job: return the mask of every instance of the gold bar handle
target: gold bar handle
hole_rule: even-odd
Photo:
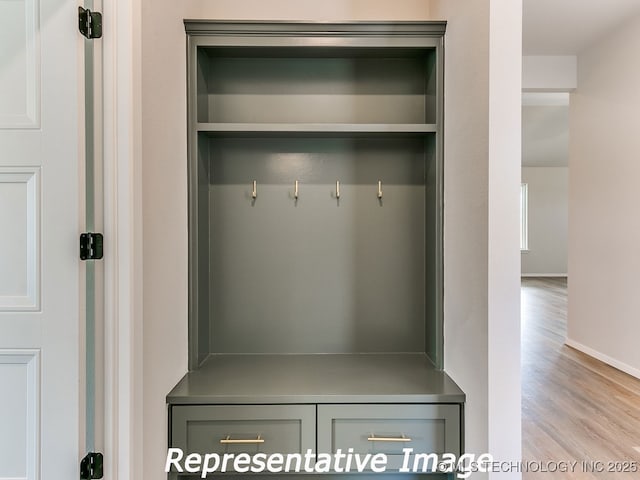
[[[226,436],[224,439],[220,439],[220,444],[261,444],[265,442],[265,440],[259,435],[254,439],[231,439],[230,436]]]
[[[379,180],[378,183],[378,188],[377,197],[380,199],[382,199],[383,195],[382,186],[382,181]]]
[[[299,196],[299,182],[300,181],[296,180],[294,186],[294,198],[297,200]]]
[[[257,181],[255,180],[253,180],[252,185],[252,198],[255,199],[257,198]]]
[[[376,436],[373,434],[367,438],[368,441],[373,442],[410,442],[413,440],[412,439],[403,435],[402,435],[398,437],[388,437]]]

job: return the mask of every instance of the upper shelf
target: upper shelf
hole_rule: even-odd
[[[199,132],[206,132],[212,135],[231,136],[266,135],[290,134],[317,135],[365,134],[388,135],[418,135],[436,132],[436,124],[365,124],[351,123],[198,123],[195,128]]]
[[[346,55],[327,57],[297,56],[265,56],[243,56],[253,54],[236,52],[236,57],[221,55],[217,49],[200,48],[197,52],[197,65],[193,73],[191,106],[196,122],[242,124],[258,123],[275,124],[300,124],[317,123],[342,124],[436,124],[438,107],[436,89],[438,79],[436,54],[434,49],[421,50],[421,55],[368,57]]]

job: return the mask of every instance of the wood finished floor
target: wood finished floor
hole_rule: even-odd
[[[523,462],[578,461],[575,472],[557,473],[523,472],[523,480],[554,479],[610,479],[615,480],[640,479],[640,381],[626,374],[565,345],[567,306],[567,284],[564,278],[522,279],[522,398]],[[582,461],[603,461],[636,462],[638,473],[584,472]]]

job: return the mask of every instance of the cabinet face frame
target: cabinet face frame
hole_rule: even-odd
[[[346,442],[359,455],[382,453],[387,455],[387,476],[397,473],[404,460],[398,450],[405,447],[414,449],[414,454],[435,453],[439,455],[450,453],[458,457],[464,452],[462,442],[462,405],[449,403],[433,404],[302,404],[272,405],[257,404],[209,405],[172,405],[169,410],[169,448],[179,448],[187,455],[192,453],[247,454],[298,453],[303,455],[309,450],[315,453],[335,454],[337,448],[348,451],[342,443]],[[348,477],[379,478],[367,468],[363,473],[356,473],[357,468],[352,462]],[[280,436],[284,425],[297,431],[283,444]],[[234,445],[221,445],[223,440],[233,435],[248,442]],[[306,473],[285,472],[278,474],[291,478],[309,478]],[[193,478],[193,475],[176,473],[173,467],[166,478]],[[442,441],[438,451],[425,447],[425,441]],[[213,473],[215,477],[235,474],[233,467],[228,467],[227,471]],[[392,429],[389,438],[380,438],[378,429]],[[426,474],[416,473],[402,476],[409,478],[422,478]],[[257,478],[273,478],[273,474],[259,473]],[[429,478],[450,477],[427,473]],[[393,442],[402,436],[407,440],[399,443]],[[380,442],[370,442],[373,437],[379,437]],[[324,473],[323,477],[337,475]],[[400,432],[405,427],[410,429]]]
[[[260,22],[221,22],[185,20],[187,39],[188,119],[188,153],[189,295],[189,370],[197,370],[209,354],[209,314],[202,315],[208,301],[200,295],[201,281],[200,263],[202,252],[210,246],[201,244],[208,233],[201,231],[198,195],[203,166],[199,158],[198,115],[198,47],[239,47],[258,50],[265,48],[363,48],[418,49],[434,49],[436,54],[435,126],[435,165],[430,175],[434,176],[433,204],[429,213],[429,223],[435,229],[435,233],[425,246],[428,257],[434,259],[432,281],[427,282],[426,305],[431,314],[426,314],[425,335],[426,354],[439,369],[443,368],[443,150],[443,117],[444,53],[443,38],[446,22],[368,22],[346,23]]]

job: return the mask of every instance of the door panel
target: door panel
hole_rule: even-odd
[[[2,350],[0,354],[0,385],[9,395],[0,395],[0,425],[8,431],[13,432],[16,436],[0,435],[0,467],[3,477],[31,480],[36,480],[39,430],[40,366],[39,350]]]
[[[78,235],[80,230],[79,119],[80,37],[77,31],[77,3],[67,0],[0,0],[0,426],[0,478],[58,480],[78,477],[80,414],[80,263],[78,257]]]
[[[38,128],[40,124],[40,80],[39,71],[40,67],[39,48],[39,0],[0,0],[0,39],[0,64],[3,68],[0,72],[0,83],[3,87],[0,91],[0,128]]]
[[[40,264],[39,260],[40,246],[40,196],[39,167],[0,167],[0,223],[3,233],[0,237],[0,272],[4,272],[0,277],[0,311],[12,311],[39,310],[40,288]]]

